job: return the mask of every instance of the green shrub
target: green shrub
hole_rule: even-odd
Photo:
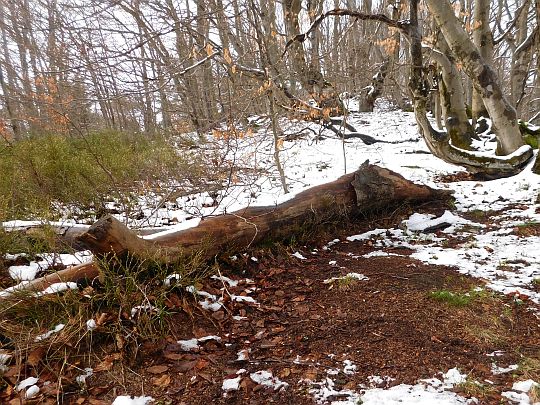
[[[77,208],[87,210],[90,206],[97,210],[106,201],[113,199],[127,205],[135,193],[149,187],[158,187],[160,181],[183,174],[190,173],[195,177],[200,176],[204,169],[202,163],[198,165],[193,163],[186,154],[180,155],[164,138],[158,137],[153,138],[116,132],[100,132],[81,137],[70,137],[55,135],[32,137],[0,150],[0,219],[21,218],[55,218],[60,213],[59,206]]]

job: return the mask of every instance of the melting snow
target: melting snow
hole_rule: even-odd
[[[26,388],[36,384],[39,380],[38,378],[34,377],[29,377],[19,382],[15,387],[16,391],[20,391]]]
[[[328,279],[326,279],[322,282],[325,284],[329,284],[334,282],[335,281],[339,280],[354,279],[362,281],[369,280],[369,278],[362,274],[353,272],[349,272],[351,273],[347,273],[345,276],[339,277],[335,277]]]
[[[112,403],[112,405],[147,405],[153,402],[155,400],[151,397],[145,396],[137,396],[133,397],[129,396],[118,396]]]
[[[229,379],[225,379],[222,384],[222,389],[225,391],[232,391],[237,390],[239,389],[239,385],[242,377],[238,376],[239,377]]]
[[[29,387],[28,387],[25,395],[27,399],[30,399],[35,397],[39,394],[40,390],[40,389],[37,385],[33,385]]]
[[[415,213],[407,220],[403,221],[407,229],[414,232],[424,231],[442,226],[445,232],[453,232],[455,229],[455,225],[461,225],[468,224],[481,227],[482,225],[471,222],[451,213],[450,211],[445,211],[443,215],[435,219],[433,214],[425,214]]]
[[[42,291],[37,294],[38,296],[57,293],[71,289],[78,289],[77,283],[73,282],[62,282],[58,283],[54,283],[49,286],[49,287]]]
[[[495,375],[505,374],[506,373],[517,370],[518,369],[518,365],[511,365],[507,367],[500,367],[493,363],[491,369],[492,374]]]
[[[48,338],[55,333],[57,333],[62,330],[65,326],[65,324],[59,324],[55,326],[55,328],[43,334],[36,336],[34,340],[37,342]]]
[[[273,376],[271,371],[261,370],[263,371],[258,371],[250,374],[250,378],[256,383],[264,386],[273,388],[275,390],[286,389],[289,384],[280,380],[279,378]]]
[[[346,389],[342,390],[336,390],[334,381],[329,377],[325,378],[322,382],[310,382],[315,387],[309,391],[314,397],[318,404],[324,404],[329,402],[334,397],[347,398],[339,401],[332,401],[332,405],[355,405],[359,403],[366,405],[394,405],[412,404],[431,405],[435,404],[440,405],[447,405],[470,404],[476,403],[476,399],[467,399],[447,390],[464,381],[466,376],[462,374],[456,369],[452,369],[443,375],[443,381],[436,378],[421,381],[415,385],[402,384],[386,389],[379,388],[365,389],[358,392]],[[379,384],[392,381],[386,377],[374,376],[369,376],[368,381],[372,384]]]
[[[186,351],[198,351],[200,348],[199,343],[201,342],[205,342],[210,340],[214,340],[220,343],[221,339],[219,336],[217,336],[212,335],[210,336],[203,337],[196,339],[198,338],[194,338],[186,340],[180,340],[176,342],[180,345],[181,350]]]

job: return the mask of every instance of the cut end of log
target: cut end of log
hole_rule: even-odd
[[[366,160],[354,174],[354,178],[351,184],[355,190],[357,199],[356,206],[363,210],[368,210],[372,208],[378,208],[401,201],[434,201],[447,199],[452,196],[452,191],[448,190],[433,189],[427,186],[416,184],[406,179],[399,174],[384,168],[369,164]]]
[[[114,217],[109,215],[100,219],[95,223],[84,233],[80,235],[77,239],[86,248],[98,256],[109,255],[114,255],[118,257],[123,257],[127,252],[137,255],[147,250],[151,243],[140,238],[126,226]]]

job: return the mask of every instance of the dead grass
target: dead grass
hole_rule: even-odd
[[[165,267],[151,260],[140,262],[133,260],[110,260],[100,262],[101,274],[100,281],[93,285],[44,296],[37,296],[31,292],[16,291],[10,296],[0,300],[0,336],[12,353],[16,353],[17,372],[23,377],[31,370],[56,370],[60,377],[70,379],[86,366],[106,361],[106,356],[117,353],[117,358],[110,361],[110,367],[117,359],[132,364],[137,361],[138,351],[143,343],[154,342],[166,336],[171,328],[170,322],[172,314],[182,310],[180,295],[185,294],[182,287],[196,283],[199,279],[207,277],[215,269],[202,265],[196,257],[174,267]],[[171,272],[180,276],[177,284],[169,285],[163,281]],[[71,365],[68,371],[64,365]],[[95,324],[89,327],[89,321]]]
[[[531,379],[535,381],[540,381],[540,358],[526,356],[519,362],[519,366],[518,370],[522,375],[525,379]]]
[[[495,388],[492,385],[485,383],[484,384],[477,381],[471,377],[467,377],[466,381],[455,386],[455,388],[458,392],[462,393],[467,397],[473,397],[481,399],[492,394],[496,392]]]

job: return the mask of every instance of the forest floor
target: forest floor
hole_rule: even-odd
[[[16,336],[14,326],[0,319],[0,403],[77,403],[78,404],[540,404],[540,184],[530,165],[516,176],[492,181],[476,181],[458,168],[429,155],[416,130],[413,114],[387,108],[374,113],[353,113],[347,119],[360,132],[381,142],[366,145],[360,138],[343,141],[318,124],[284,120],[281,125],[287,137],[280,153],[292,194],[281,192],[279,175],[273,166],[273,141],[268,137],[268,123],[260,118],[253,127],[261,129],[249,136],[237,139],[220,139],[217,150],[227,151],[220,161],[251,169],[232,173],[222,193],[203,192],[175,198],[163,205],[155,195],[141,196],[132,218],[117,209],[115,215],[131,227],[154,226],[157,230],[196,226],[201,216],[230,212],[247,205],[273,205],[301,190],[336,179],[345,171],[355,170],[366,160],[401,173],[406,179],[453,191],[455,199],[449,206],[438,202],[414,207],[405,204],[370,216],[325,224],[316,235],[288,245],[260,246],[248,252],[239,252],[215,266],[213,275],[186,286],[186,279],[166,278],[167,287],[163,296],[156,285],[144,291],[142,302],[100,315],[98,298],[106,294],[81,285],[43,297],[43,303],[61,312],[53,312],[36,327],[40,336],[25,336],[30,347],[16,349],[7,336]],[[90,252],[55,257],[48,261],[46,255],[5,257],[6,269],[0,272],[3,287],[29,280],[60,265],[55,260],[60,257],[64,265],[91,259]],[[151,316],[159,301],[169,313],[163,337],[150,343],[135,339],[135,347],[126,344],[132,336],[143,335],[138,317]],[[99,311],[90,315],[67,306],[68,298]],[[482,149],[494,149],[493,137],[487,133],[482,138]],[[64,218],[64,222],[91,223],[95,218]],[[85,351],[78,359],[68,357],[68,351]],[[118,324],[130,327],[111,332],[109,329]],[[65,306],[54,307],[53,300],[63,301]]]
[[[402,247],[375,248],[373,240],[347,241],[351,234],[399,224],[400,214],[395,214],[385,220],[365,221],[343,228],[329,247],[325,240],[300,249],[292,255],[262,258],[256,262],[249,258],[223,272],[220,277],[206,281],[198,288],[212,295],[250,297],[244,303],[227,299],[216,312],[203,311],[194,299],[186,304],[181,295],[170,294],[171,306],[178,311],[174,318],[174,328],[167,339],[141,349],[141,358],[129,371],[119,362],[109,370],[96,375],[86,395],[78,395],[79,403],[109,404],[117,393],[138,391],[163,403],[182,404],[307,404],[322,403],[345,404],[448,404],[479,403],[484,404],[529,403],[525,393],[530,387],[513,386],[516,381],[538,379],[540,370],[540,324],[537,305],[520,295],[494,293],[480,280],[457,273],[455,268],[425,264],[411,257],[413,250]],[[439,230],[436,234],[455,246],[464,243],[458,238],[449,238]],[[444,207],[426,207],[425,212],[442,214]],[[540,233],[540,226],[531,226],[526,232]],[[531,390],[531,401],[540,400]]]

